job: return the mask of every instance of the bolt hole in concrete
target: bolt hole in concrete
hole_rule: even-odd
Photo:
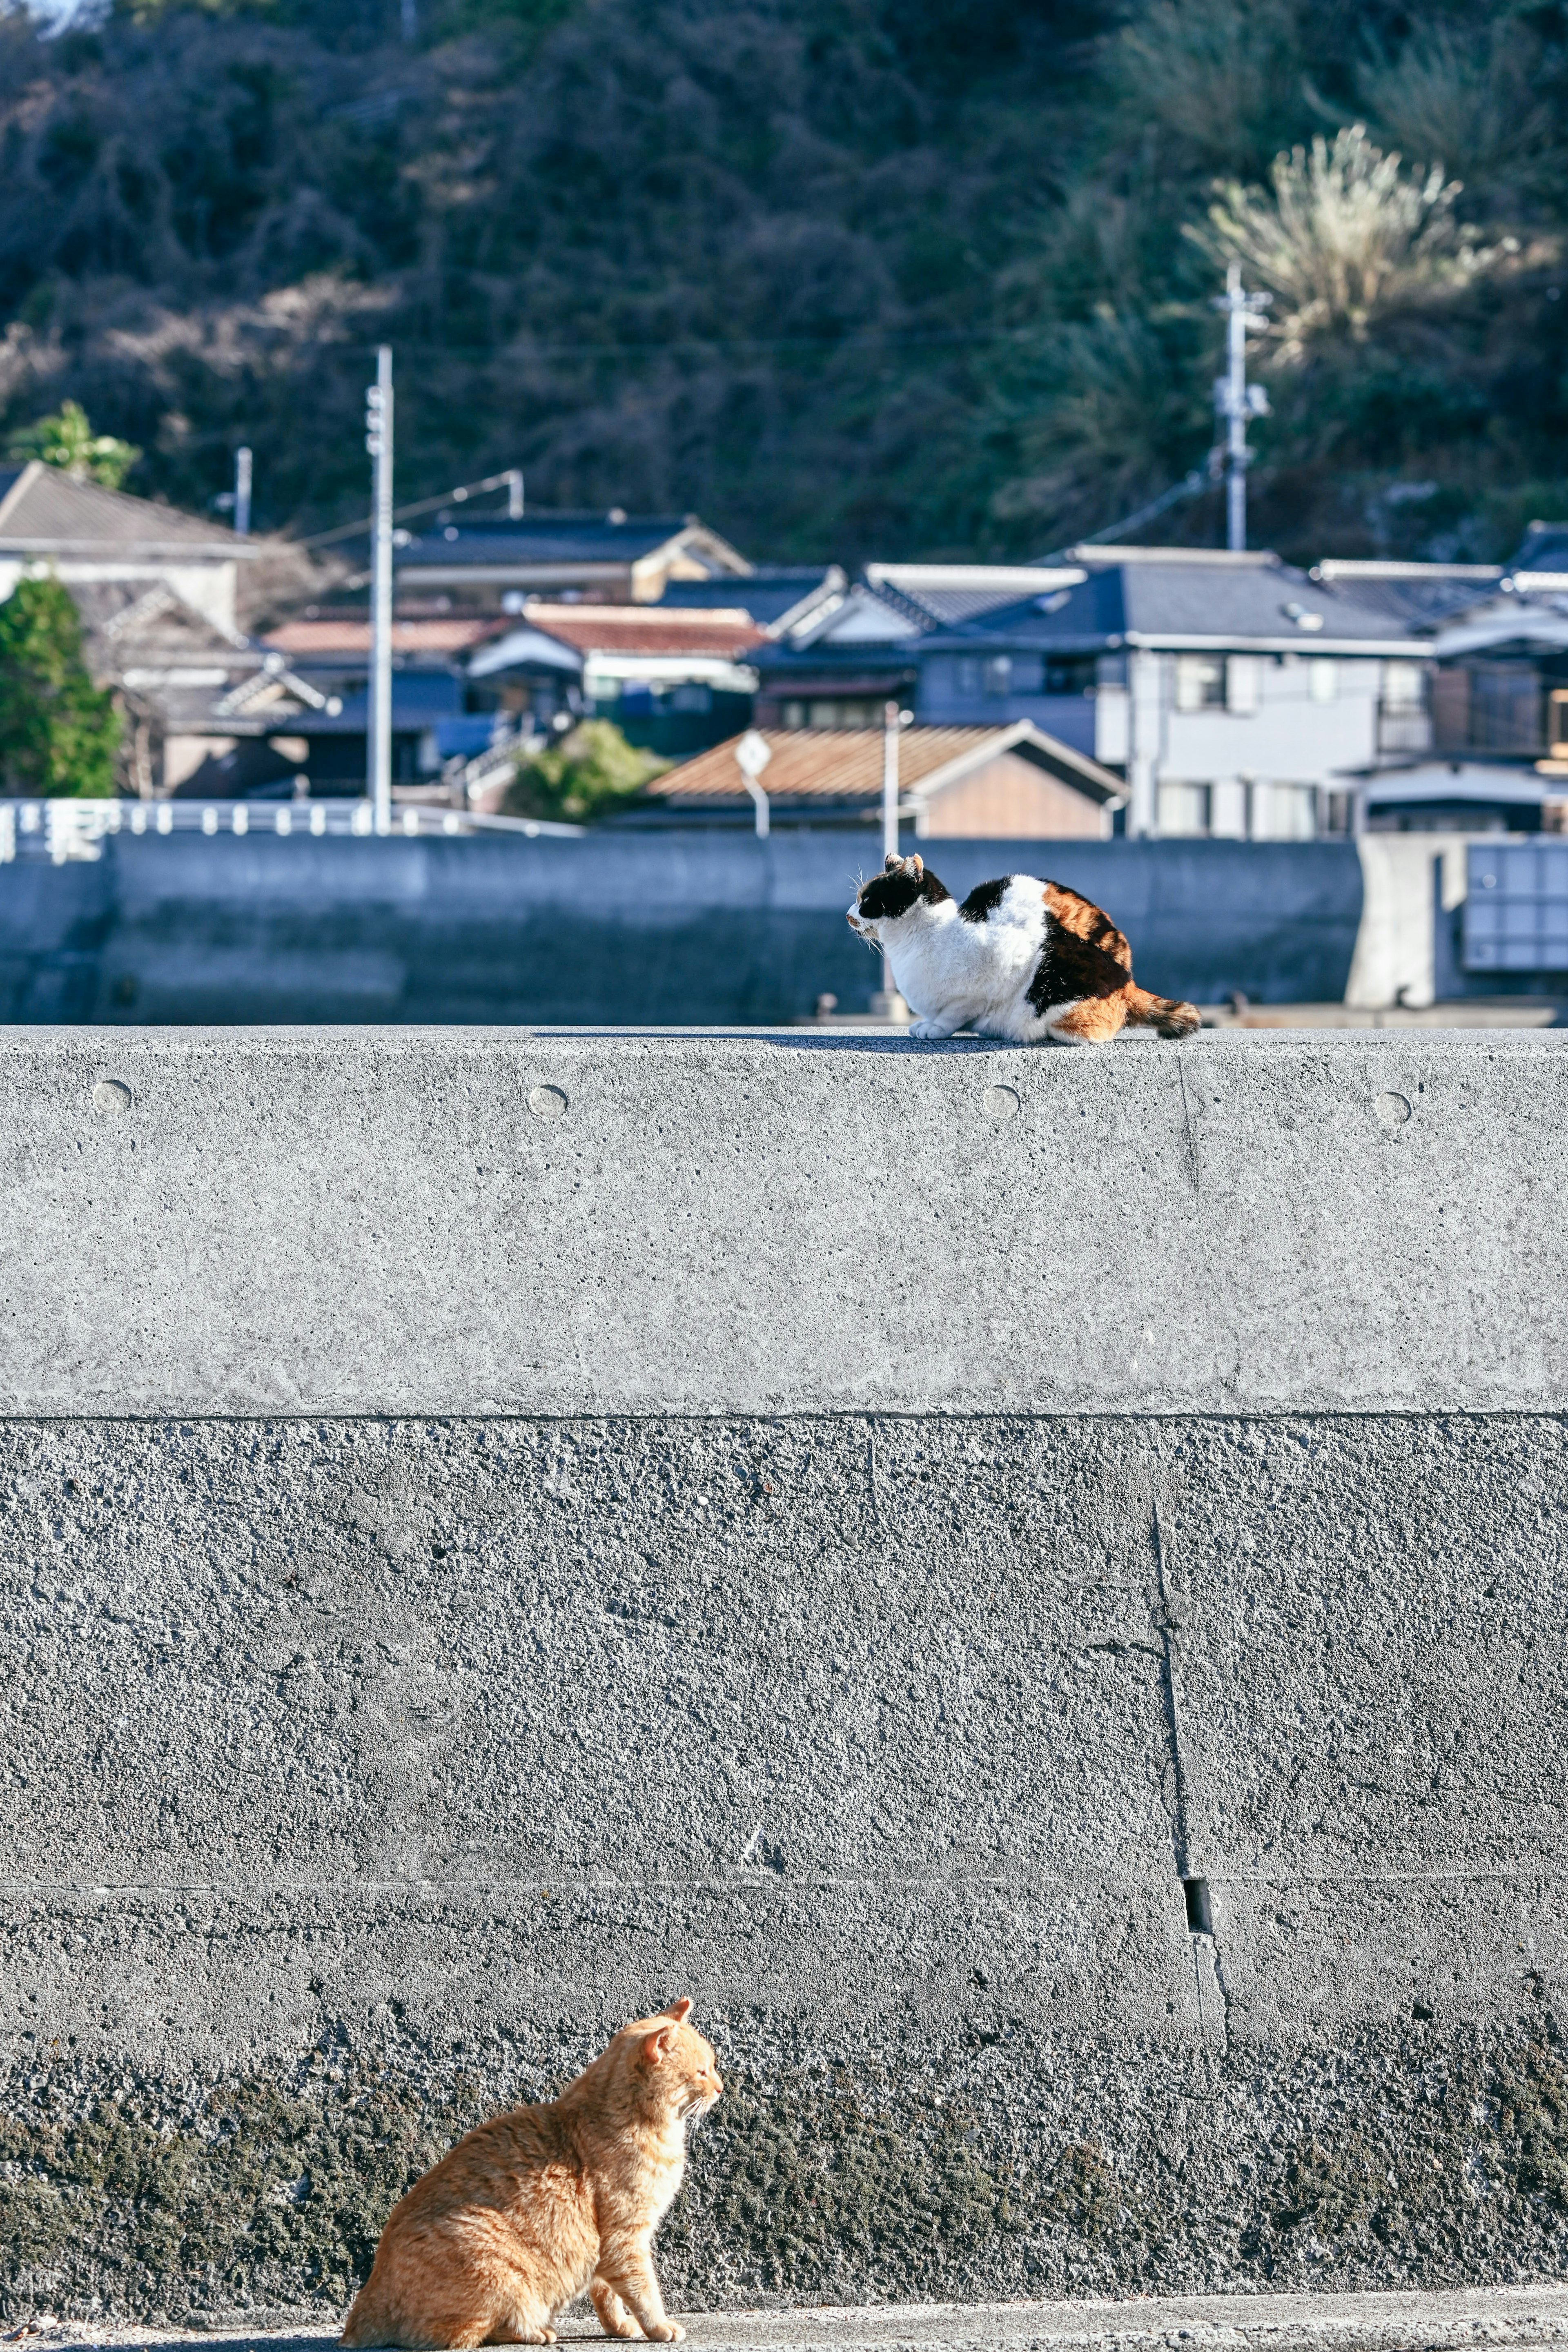
[[[988,1087],[984,1097],[985,1112],[993,1121],[999,1123],[1016,1116],[1020,1108],[1020,1097],[1018,1092],[1009,1086],[998,1084]]]
[[[1189,1931],[1195,1934],[1212,1935],[1213,1929],[1208,1883],[1200,1877],[1182,1881],[1185,1907],[1186,1922]]]
[[[95,1110],[101,1115],[110,1116],[121,1114],[130,1108],[133,1099],[132,1088],[122,1082],[111,1079],[101,1079],[93,1086],[91,1098]]]
[[[531,1089],[528,1098],[528,1108],[535,1117],[547,1120],[558,1119],[566,1112],[568,1097],[561,1088],[548,1085],[537,1085]]]
[[[1373,1108],[1378,1119],[1386,1128],[1394,1129],[1408,1122],[1412,1116],[1412,1106],[1408,1099],[1397,1092],[1383,1092],[1376,1097]]]

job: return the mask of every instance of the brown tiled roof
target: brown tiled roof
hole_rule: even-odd
[[[529,599],[521,616],[525,623],[583,653],[712,656],[735,660],[766,641],[765,634],[745,611],[738,608],[687,609],[617,604],[597,606]]]
[[[343,619],[292,620],[266,634],[265,643],[298,658],[335,654],[370,654],[371,634],[369,620]],[[393,651],[399,653],[458,653],[504,632],[512,624],[489,616],[394,621]]]
[[[884,730],[759,730],[773,756],[758,780],[770,801],[788,799],[874,804],[881,795]],[[1089,760],[1027,726],[942,727],[914,725],[901,732],[899,748],[899,784],[903,799],[949,766],[975,764],[1027,742],[1032,751],[1048,744],[1059,771],[1080,779],[1086,790],[1121,789],[1117,780]],[[749,797],[735,757],[738,736],[675,767],[648,785],[648,795],[673,801],[742,801]]]

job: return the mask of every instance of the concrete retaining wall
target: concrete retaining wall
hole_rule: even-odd
[[[58,866],[26,860],[0,868],[0,1019],[129,1024],[282,1021],[773,1024],[808,1014],[824,991],[864,1011],[880,968],[843,921],[856,877],[878,853],[868,830],[754,835],[716,830],[517,841],[171,836],[109,839],[98,863]],[[1141,980],[1162,992],[1214,1003],[1238,989],[1258,1001],[1335,1001],[1345,992],[1363,898],[1360,866],[1351,845],[1114,844],[942,842],[932,861],[956,892],[1007,870],[1037,871],[1081,888],[1110,908],[1133,938]]]
[[[1563,1042],[1534,1034],[1217,1037],[1091,1055],[756,1040],[31,1030],[0,1055],[5,1246],[0,1293],[0,1621],[9,1713],[0,1923],[0,2236],[12,2308],[300,2309],[341,2298],[407,2177],[465,2119],[550,2085],[629,2011],[690,1990],[731,2082],[665,2242],[676,2297],[705,2302],[1509,2278],[1561,2271],[1568,2246],[1564,1540]]]

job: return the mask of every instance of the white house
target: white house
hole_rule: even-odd
[[[0,468],[0,600],[8,597],[19,578],[30,573],[53,573],[66,585],[122,583],[140,593],[162,585],[223,633],[236,630],[237,567],[263,551],[256,541],[162,504],[76,479],[60,468],[35,460]]]
[[[759,717],[776,726],[864,725],[883,697],[905,699],[924,724],[966,726],[1024,719],[1126,778],[1129,835],[1302,839],[1351,829],[1356,805],[1354,775],[1394,739],[1413,740],[1427,722],[1425,677],[1433,651],[1429,637],[1265,552],[1079,547],[1050,568],[876,566],[831,609],[816,613],[805,628],[759,655]]]

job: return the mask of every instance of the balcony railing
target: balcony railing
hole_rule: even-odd
[[[1433,749],[1433,719],[1431,711],[1423,704],[1392,703],[1379,704],[1377,724],[1377,747],[1380,753],[1420,753]]]

